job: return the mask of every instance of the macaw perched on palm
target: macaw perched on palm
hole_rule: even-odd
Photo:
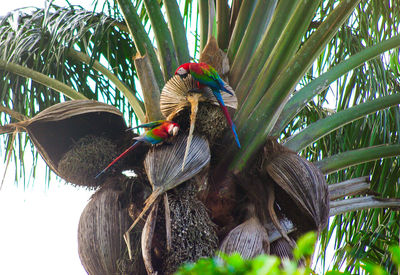
[[[179,125],[174,122],[162,120],[160,120],[144,124],[131,128],[131,129],[142,128],[151,128],[142,135],[134,138],[135,142],[127,149],[110,163],[107,167],[102,170],[95,178],[97,178],[105,172],[113,165],[119,160],[124,157],[128,153],[136,148],[140,143],[145,143],[153,145],[158,144],[164,141],[168,138],[177,135],[179,129]]]
[[[178,67],[175,74],[185,78],[189,74],[198,82],[198,86],[200,89],[207,86],[211,89],[221,108],[227,120],[229,126],[231,130],[234,135],[236,142],[239,148],[241,147],[238,136],[236,131],[236,127],[231,118],[225,105],[220,92],[221,90],[230,94],[233,95],[233,89],[223,81],[216,70],[211,66],[206,63],[185,63]]]

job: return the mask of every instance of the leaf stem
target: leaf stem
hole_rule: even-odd
[[[179,7],[176,0],[164,0],[164,4],[166,9],[166,13],[168,18],[168,23],[176,53],[179,65],[180,64],[186,63],[190,61],[190,57],[187,40],[185,28],[183,22],[182,16],[179,10]]]
[[[272,135],[278,135],[286,126],[314,96],[322,92],[335,80],[347,72],[356,68],[371,59],[386,51],[400,46],[400,34],[391,38],[367,48],[364,49],[350,57],[346,60],[335,66],[328,71],[312,81],[296,93],[293,96],[286,104],[272,131]]]
[[[165,82],[161,70],[153,45],[142,24],[138,15],[136,8],[130,0],[116,0],[123,14],[129,30],[129,32],[139,53],[143,56],[148,54],[155,76],[159,87],[163,87]]]
[[[165,22],[163,14],[161,12],[160,6],[156,0],[144,0],[145,8],[146,6],[147,13],[150,19],[153,31],[157,42],[158,50],[160,55],[160,59],[163,70],[164,80],[166,81],[173,76],[175,71],[178,66],[178,63],[171,35],[166,22]]]
[[[394,157],[400,155],[400,144],[392,144],[388,145],[379,145],[348,151],[327,157],[320,161],[313,163],[325,174],[330,174],[348,167],[367,162],[383,158]]]
[[[39,72],[17,64],[0,59],[0,69],[6,70],[24,77],[32,79],[32,80],[52,89],[63,94],[68,97],[75,100],[80,99],[88,99],[84,95],[80,93],[63,83],[55,79],[49,77]]]
[[[143,123],[146,121],[144,111],[142,107],[142,103],[136,98],[134,92],[130,90],[128,86],[117,78],[113,73],[106,68],[95,59],[93,62],[93,68],[100,72],[113,82],[117,88],[121,91],[128,100],[135,114],[139,120]],[[87,54],[71,49],[70,48],[68,55],[75,59],[90,65],[91,59]]]
[[[311,124],[297,134],[293,135],[284,142],[284,146],[298,152],[322,137],[341,127],[365,116],[383,109],[400,104],[400,93],[382,97],[366,102],[360,104],[333,114],[325,118]]]

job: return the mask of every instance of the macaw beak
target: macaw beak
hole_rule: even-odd
[[[177,125],[171,125],[171,127],[169,127],[168,132],[169,135],[171,136],[175,136],[177,135],[179,130],[179,126]]]
[[[174,126],[172,129],[172,136],[176,136],[177,135],[179,131],[179,127],[178,126]]]

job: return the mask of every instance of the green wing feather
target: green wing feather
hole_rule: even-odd
[[[214,80],[218,81],[218,80],[220,77],[218,73],[213,67],[209,66],[208,69],[204,68],[202,68],[203,71],[206,76],[213,79]]]
[[[142,124],[132,128],[130,129],[143,128],[150,128],[152,129],[160,125],[166,121],[164,120],[156,120],[158,121],[149,122],[151,123]]]

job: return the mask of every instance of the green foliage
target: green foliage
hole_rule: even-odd
[[[316,232],[309,232],[302,236],[297,242],[297,246],[294,250],[295,259],[291,260],[285,259],[281,261],[278,257],[271,255],[261,255],[249,260],[244,259],[237,253],[229,255],[219,254],[219,257],[207,258],[203,258],[194,263],[184,264],[174,275],[200,275],[204,274],[223,275],[276,275],[280,274],[285,275],[295,275],[318,274],[308,267],[307,261],[313,254],[316,241]],[[391,274],[384,267],[370,261],[357,261],[353,264],[359,267],[363,274],[380,275],[387,275]],[[390,248],[392,260],[399,267],[400,265],[400,246],[394,246]],[[325,271],[325,275],[351,275],[349,271],[336,270]],[[299,264],[300,261],[304,263],[304,259],[307,265]]]
[[[298,260],[302,258],[303,257],[311,257],[314,252],[314,249],[316,241],[317,235],[313,232],[309,232],[304,235],[298,240],[297,245],[293,251],[293,254],[296,260]]]
[[[250,275],[276,275],[280,274],[287,275],[305,275],[313,272],[310,268],[299,265],[297,260],[309,258],[313,253],[316,240],[316,232],[309,232],[300,238],[294,252],[296,260],[285,260],[281,261],[278,257],[269,255],[261,255],[249,260],[243,259],[237,252],[231,255],[219,254],[219,257],[207,258],[200,259],[196,263],[184,264],[174,275],[204,274],[227,275],[239,275],[243,274]]]

